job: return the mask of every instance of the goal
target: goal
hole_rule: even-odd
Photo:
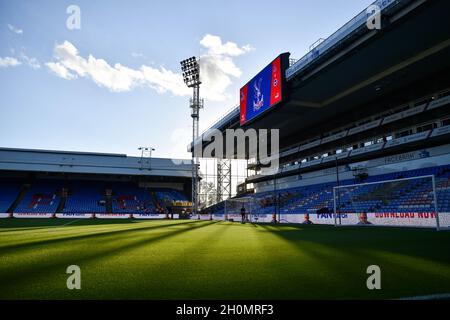
[[[251,197],[242,197],[240,198],[229,199],[225,201],[224,208],[225,219],[228,220],[238,221],[242,221],[241,210],[244,206],[246,214],[246,220],[249,222],[271,222],[271,215],[261,213],[260,206],[258,199]]]
[[[440,230],[443,222],[444,227],[449,226],[448,213],[440,213],[438,209],[438,201],[435,177],[434,175],[426,176],[406,178],[391,180],[339,186],[333,188],[334,221],[335,226],[352,225],[400,226],[415,227],[428,227]]]

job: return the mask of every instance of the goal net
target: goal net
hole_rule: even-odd
[[[439,207],[435,177],[433,176],[416,177],[340,186],[333,188],[334,220],[336,226],[345,225],[368,225],[391,226],[426,227],[436,228],[438,230],[442,227],[448,227],[450,224],[448,213],[439,212]]]
[[[245,217],[246,221],[251,222],[271,222],[271,216],[266,214],[262,214],[260,208],[260,204],[258,200],[252,197],[242,197],[240,198],[229,199],[225,201],[224,212],[226,220],[242,221],[242,216],[241,211],[243,207],[245,210]]]

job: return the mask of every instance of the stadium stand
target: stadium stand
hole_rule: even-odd
[[[105,199],[104,195],[105,191],[105,184],[101,182],[85,181],[73,181],[69,183],[68,191],[69,189],[69,194],[64,208],[62,213],[104,213],[106,209],[105,205],[101,205],[101,201]]]
[[[20,203],[14,211],[16,213],[55,213],[59,203],[60,199],[60,194],[62,186],[62,182],[55,180],[36,180],[30,184],[30,187],[26,194]]]
[[[316,168],[326,165],[335,158],[331,157],[340,151],[340,159],[355,159],[384,151],[388,152],[394,148],[405,147],[409,144],[419,141],[431,141],[449,133],[450,127],[448,119],[433,119],[414,125],[409,124],[404,126],[400,126],[401,122],[408,121],[413,117],[425,117],[441,108],[444,113],[444,107],[450,104],[450,91],[446,90],[439,94],[425,96],[410,102],[405,105],[401,105],[335,129],[331,132],[325,132],[321,135],[308,140],[303,141],[280,152],[281,163],[278,173],[292,172],[301,168]],[[249,179],[257,179],[260,175],[255,175]]]
[[[431,185],[423,180],[406,180],[395,182],[391,188],[378,184],[364,184],[346,189],[339,199],[339,213],[345,213],[372,212],[373,213],[400,212],[434,212],[432,189]],[[251,196],[256,200],[258,214],[273,214],[279,205],[279,212],[285,214],[301,214],[323,212],[334,212],[333,189],[338,183],[322,183],[302,187],[255,194]],[[399,179],[434,175],[436,179],[436,193],[439,212],[450,212],[450,165],[442,166],[386,174],[368,177],[364,182],[379,182]],[[224,204],[220,203],[210,209],[213,214],[224,214]],[[340,181],[341,186],[357,184],[361,182],[354,179]]]
[[[156,213],[156,207],[151,194],[150,190],[138,187],[136,184],[126,183],[117,183],[110,186],[113,192],[113,196],[112,207],[114,213]]]
[[[188,199],[185,195],[180,192],[176,190],[168,189],[160,189],[155,191],[155,197],[156,201],[155,202],[157,209],[157,211],[162,212],[167,212],[168,207],[171,206],[172,202],[176,202],[179,201],[184,202],[188,201]]]
[[[167,206],[174,201],[188,201],[187,196],[176,190],[170,189],[155,189],[141,188],[135,183],[118,182],[114,183],[110,183],[98,181],[73,181],[65,182],[62,180],[37,180],[31,185],[14,211],[16,213],[55,213],[62,198],[62,192],[63,188],[67,190],[67,198],[61,211],[64,213],[103,213],[107,212],[106,205],[107,201],[106,190],[112,190],[112,213],[159,213],[166,212]],[[7,212],[19,195],[23,182],[18,180],[3,180],[0,185],[0,212]]]
[[[57,218],[69,218],[79,214],[87,217],[93,214],[113,214],[118,215],[162,213],[164,206],[158,211],[157,196],[158,190],[162,198],[187,200],[186,196],[179,194],[177,190],[183,193],[189,192],[191,184],[191,164],[177,164],[171,159],[153,157],[150,165],[150,161],[143,161],[143,157],[135,157],[122,154],[45,150],[6,148],[0,148],[0,218],[7,218],[9,213],[15,213],[17,217],[42,218],[50,217],[55,213]],[[191,205],[188,200],[171,208],[170,212],[176,217],[190,209]]]
[[[165,201],[163,202],[180,201],[188,201],[188,198],[183,194],[175,190],[165,189],[160,189],[155,192],[158,200]]]
[[[19,192],[22,185],[22,182],[17,180],[12,180],[8,179],[6,180],[2,180],[0,183],[0,212],[5,214],[12,205],[18,196]]]

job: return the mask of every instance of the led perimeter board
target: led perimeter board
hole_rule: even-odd
[[[286,79],[285,75],[286,71],[289,66],[289,59],[290,53],[283,53],[274,60],[251,80],[240,90],[240,122],[241,126],[246,124],[265,113],[284,100],[286,93],[285,87]]]

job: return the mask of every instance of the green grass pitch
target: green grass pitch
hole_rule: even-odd
[[[312,299],[316,298],[325,299],[385,299],[444,293],[450,293],[450,233],[415,229],[350,227],[338,229],[326,226],[276,225],[259,225],[208,221],[64,220],[1,219],[0,224],[0,299]],[[366,286],[368,265],[380,265],[382,290],[369,291]],[[68,290],[66,268],[70,265],[78,265],[81,269],[81,290]]]

